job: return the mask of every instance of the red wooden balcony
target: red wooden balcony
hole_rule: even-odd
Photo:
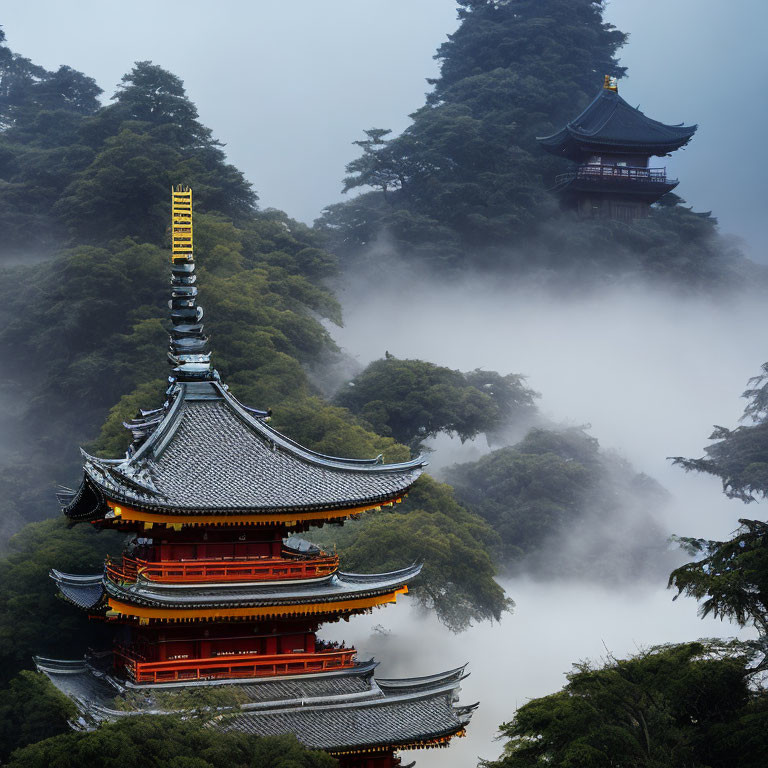
[[[105,570],[107,577],[116,583],[135,582],[138,577],[151,581],[169,583],[204,583],[209,582],[299,580],[323,577],[337,571],[339,560],[337,555],[305,559],[282,558],[193,560],[183,561],[149,561],[125,556],[120,559],[106,559]]]
[[[136,683],[157,683],[181,681],[265,677],[330,671],[354,666],[355,649],[333,650],[324,650],[308,653],[285,653],[279,654],[235,653],[206,658],[177,659],[155,662],[141,661],[129,648],[118,646],[114,649],[116,667],[124,669],[129,679]]]

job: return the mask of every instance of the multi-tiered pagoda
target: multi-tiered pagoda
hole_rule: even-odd
[[[548,152],[579,164],[574,170],[557,176],[554,189],[566,207],[574,208],[584,217],[603,217],[626,220],[647,216],[651,205],[678,185],[678,179],[667,178],[666,167],[650,167],[650,157],[665,156],[685,145],[696,131],[696,126],[667,125],[647,117],[639,109],[631,107],[619,94],[616,78],[605,76],[603,88],[583,112],[558,132],[550,136],[538,138],[540,145]]]
[[[85,454],[84,477],[79,489],[59,496],[69,520],[134,534],[122,558],[107,561],[103,572],[91,575],[51,574],[66,599],[116,627],[112,651],[94,652],[76,662],[36,658],[37,667],[78,704],[82,729],[130,713],[177,711],[174,696],[194,688],[204,702],[206,689],[216,698],[214,727],[257,735],[292,733],[308,747],[327,750],[349,768],[387,768],[401,764],[395,750],[446,745],[451,737],[462,734],[474,708],[455,706],[464,668],[426,677],[398,680],[374,678],[375,662],[357,660],[356,649],[318,639],[319,626],[394,602],[421,569],[415,564],[390,573],[358,574],[340,572],[338,558],[295,536],[307,529],[400,502],[426,463],[420,458],[397,464],[326,456],[305,448],[268,426],[268,413],[240,403],[211,367],[197,294],[193,247],[191,191],[177,187],[172,194],[172,269],[170,361],[173,368],[163,408],[141,412],[126,425],[134,439],[124,459],[104,459]]]

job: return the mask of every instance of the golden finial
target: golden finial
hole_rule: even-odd
[[[172,188],[172,261],[193,261],[192,204],[192,191],[188,186],[179,184]]]
[[[604,84],[603,89],[618,93],[618,81],[616,77],[608,75],[604,75]]]

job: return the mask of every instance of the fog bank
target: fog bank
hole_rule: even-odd
[[[528,385],[542,394],[538,404],[546,420],[567,425],[591,425],[590,433],[598,439],[603,449],[613,450],[662,483],[677,499],[665,516],[669,531],[711,537],[725,536],[735,527],[738,517],[752,514],[743,504],[721,497],[719,480],[674,469],[667,456],[700,456],[714,424],[736,426],[745,404],[740,395],[768,357],[764,331],[767,311],[763,298],[757,295],[717,297],[666,292],[644,287],[619,287],[563,297],[522,285],[500,285],[492,280],[477,279],[451,283],[407,269],[391,273],[387,284],[378,276],[374,284],[353,275],[340,288],[345,327],[330,329],[340,347],[363,365],[384,355],[385,350],[400,358],[419,358],[462,370],[481,368],[526,374]],[[440,438],[430,459],[433,473],[453,463],[475,459],[488,448],[482,438],[466,444]]]
[[[361,660],[375,656],[381,663],[376,673],[381,677],[420,676],[467,664],[470,676],[462,683],[461,704],[480,702],[464,738],[453,740],[448,749],[401,752],[404,765],[416,759],[418,768],[473,768],[479,758],[495,758],[501,753],[503,742],[494,742],[499,724],[512,718],[515,708],[533,698],[560,690],[573,661],[606,657],[608,651],[619,658],[658,643],[688,641],[698,637],[733,636],[737,632],[731,625],[714,620],[701,621],[696,614],[696,603],[685,598],[672,603],[672,594],[661,588],[620,593],[577,583],[538,584],[525,580],[503,582],[517,604],[514,614],[505,616],[500,624],[481,624],[455,636],[406,598],[400,603],[351,620],[348,624],[326,625],[321,634],[330,639],[344,639],[357,647]]]
[[[541,393],[540,407],[545,418],[568,425],[588,425],[604,449],[615,451],[661,483],[673,498],[656,516],[666,533],[726,538],[741,516],[762,515],[764,510],[725,499],[716,478],[688,474],[670,465],[669,455],[700,456],[713,424],[736,426],[745,402],[738,396],[768,356],[765,340],[766,309],[759,296],[701,296],[634,286],[552,296],[539,289],[478,279],[451,282],[407,267],[389,270],[387,279],[348,277],[339,292],[344,307],[345,328],[331,330],[340,346],[363,365],[389,352],[400,358],[419,358],[467,371],[478,367],[527,375],[528,385]],[[724,622],[698,619],[696,603],[685,598],[674,603],[662,577],[657,583],[598,586],[579,582],[516,580],[503,582],[518,608],[498,625],[479,625],[457,636],[407,602],[352,621],[349,626],[328,626],[326,636],[355,642],[363,659],[372,653],[382,661],[379,675],[424,675],[469,662],[471,675],[463,685],[462,703],[482,702],[465,739],[455,740],[450,749],[404,754],[405,762],[416,756],[419,766],[474,766],[478,757],[493,758],[501,752],[502,744],[492,742],[499,724],[513,717],[515,708],[530,699],[560,690],[573,661],[604,658],[608,652],[620,657],[654,644],[737,634],[737,628]],[[454,462],[474,460],[489,449],[482,437],[464,445],[443,436],[434,441],[430,470],[440,475]]]

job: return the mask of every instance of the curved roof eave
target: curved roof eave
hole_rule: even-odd
[[[267,439],[303,460],[328,468],[335,468],[347,471],[374,472],[396,472],[425,466],[429,463],[420,455],[408,461],[388,464],[381,463],[380,456],[370,459],[359,459],[339,457],[322,454],[307,448],[276,430],[250,413],[229,393],[227,389],[217,382],[212,382],[213,386],[220,392],[224,400],[235,413],[251,428]]]
[[[407,461],[385,464],[381,462],[381,455],[371,459],[360,459],[331,456],[314,451],[305,447],[266,424],[262,419],[256,417],[231,394],[226,387],[218,382],[198,382],[207,386],[216,393],[215,399],[222,400],[239,419],[262,438],[303,461],[329,469],[375,474],[405,471],[426,466],[429,462],[421,455]],[[122,459],[106,459],[90,455],[81,449],[84,458],[92,463],[115,469],[124,475],[123,469],[135,464],[150,454],[158,456],[172,438],[178,426],[183,404],[187,399],[190,382],[181,382],[176,384],[177,392],[167,412],[154,431],[132,456]]]
[[[419,574],[422,565],[415,565],[408,568],[390,573],[370,574],[368,580],[346,580],[343,573],[303,584],[282,585],[277,582],[268,582],[239,586],[235,584],[214,588],[204,583],[191,583],[181,589],[178,585],[166,590],[161,582],[139,583],[126,587],[104,579],[103,585],[109,595],[117,599],[136,604],[166,608],[212,607],[222,605],[243,607],[265,605],[303,604],[309,602],[326,602],[330,605],[336,602],[374,594],[385,594],[401,588]]]
[[[617,93],[602,88],[587,107],[575,118],[558,131],[548,136],[536,137],[543,148],[551,153],[573,157],[582,143],[597,147],[623,146],[629,150],[646,151],[655,155],[663,155],[680,148],[691,139],[697,129],[697,125],[687,126],[683,124],[669,125],[648,117],[638,109],[631,106]],[[609,128],[614,119],[617,124]]]
[[[326,600],[330,603],[368,593],[383,593],[400,588],[420,574],[423,565],[415,563],[405,568],[378,574],[346,574],[342,572],[317,580],[308,581],[306,585],[296,584],[282,585],[278,582],[267,582],[244,585],[231,584],[226,587],[212,587],[208,584],[191,582],[181,587],[177,584],[166,587],[162,582],[137,583],[128,587],[115,584],[100,574],[76,575],[53,570],[49,573],[66,599],[83,608],[90,608],[97,605],[105,593],[125,601],[164,607],[188,607],[192,605],[211,606],[224,603],[234,605],[252,605],[292,602]]]

